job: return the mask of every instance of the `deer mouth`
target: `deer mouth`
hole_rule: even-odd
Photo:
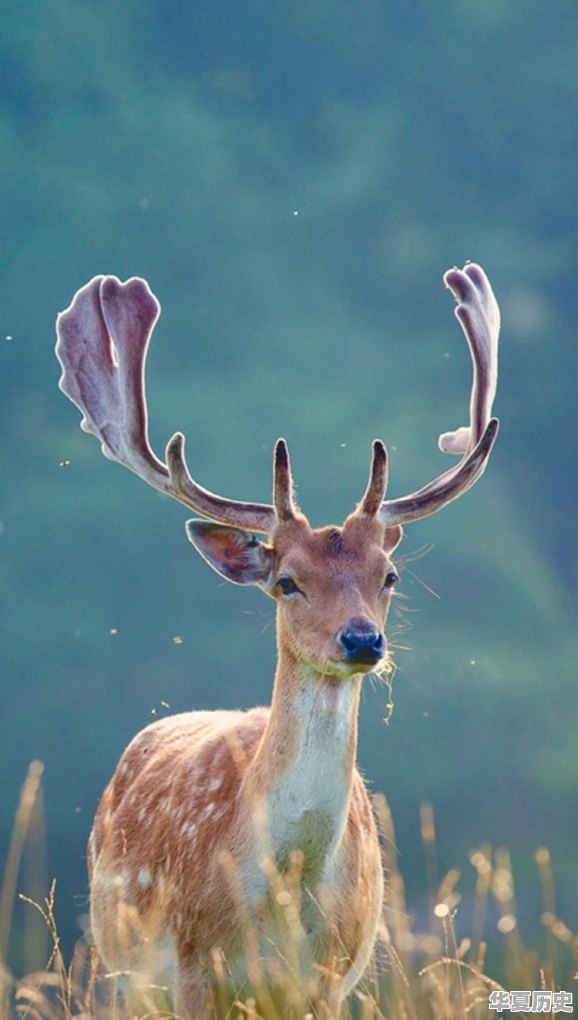
[[[348,679],[356,675],[369,673],[373,671],[385,662],[385,655],[380,656],[366,653],[367,654],[347,655],[342,655],[328,663],[326,662],[324,671],[325,675],[337,678]]]
[[[364,671],[368,671],[375,667],[383,658],[383,654],[378,654],[368,651],[363,652],[359,652],[352,655],[346,655],[342,661],[346,662],[347,664],[358,668],[361,667]]]

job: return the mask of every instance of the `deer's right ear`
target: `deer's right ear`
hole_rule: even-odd
[[[272,550],[257,539],[252,533],[233,527],[202,520],[193,519],[186,522],[187,536],[196,549],[214,570],[231,582],[242,585],[246,584],[265,585],[271,573],[272,565]]]

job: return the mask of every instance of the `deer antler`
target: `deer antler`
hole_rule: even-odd
[[[149,444],[144,373],[147,350],[154,326],[160,314],[160,305],[144,280],[135,277],[122,284],[115,276],[97,276],[77,292],[70,306],[58,316],[56,353],[64,371],[59,386],[84,414],[80,427],[99,438],[104,455],[124,465],[151,485],[205,516],[219,522],[265,533],[271,533],[278,518],[274,506],[226,499],[203,488],[192,479],[184,459],[184,436],[176,432],[166,447],[167,465],[158,459]]]
[[[444,274],[444,283],[452,292],[458,303],[455,312],[469,345],[473,364],[473,380],[470,401],[470,425],[439,437],[439,446],[443,452],[463,455],[459,464],[408,496],[382,502],[379,514],[386,525],[408,523],[432,514],[460,496],[476,482],[485,469],[499,426],[498,419],[490,417],[497,384],[497,355],[500,320],[499,309],[489,281],[480,266],[469,262],[462,270],[454,268]]]
[[[132,470],[151,485],[213,521],[270,534],[278,522],[294,517],[291,474],[286,443],[279,439],[274,452],[273,505],[235,501],[214,494],[194,481],[185,462],[183,434],[175,433],[166,446],[166,465],[153,453],[148,437],[144,373],[148,345],[161,308],[145,281],[135,277],[122,284],[115,276],[97,276],[78,291],[69,308],[58,316],[56,352],[64,371],[60,383],[61,390],[83,411],[82,428],[99,438],[103,454]],[[369,482],[358,512],[371,516],[378,514],[386,525],[406,523],[432,514],[465,492],[482,474],[498,430],[498,419],[490,418],[497,377],[497,349],[500,321],[499,310],[487,277],[478,265],[468,263],[463,270],[451,269],[443,278],[458,302],[455,312],[469,344],[473,363],[473,380],[470,403],[470,425],[439,437],[442,451],[464,455],[459,464],[412,494],[395,500],[384,500],[387,477],[387,454],[380,440],[375,442]]]

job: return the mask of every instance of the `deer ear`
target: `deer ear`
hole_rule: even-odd
[[[403,537],[403,529],[401,525],[391,525],[386,528],[383,544],[384,551],[389,555],[395,550],[400,543]]]
[[[186,534],[195,548],[214,570],[230,581],[237,584],[264,584],[271,572],[271,550],[261,542],[251,533],[244,530],[207,521],[194,519],[186,522]]]

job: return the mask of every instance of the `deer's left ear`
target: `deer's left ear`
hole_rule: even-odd
[[[203,520],[193,520],[186,521],[186,533],[192,544],[212,568],[228,580],[237,584],[265,584],[271,572],[272,551],[255,537],[252,533],[233,527],[218,524]]]
[[[386,528],[383,544],[384,551],[389,555],[394,552],[394,551],[400,543],[403,537],[403,529],[401,525],[391,525]]]

